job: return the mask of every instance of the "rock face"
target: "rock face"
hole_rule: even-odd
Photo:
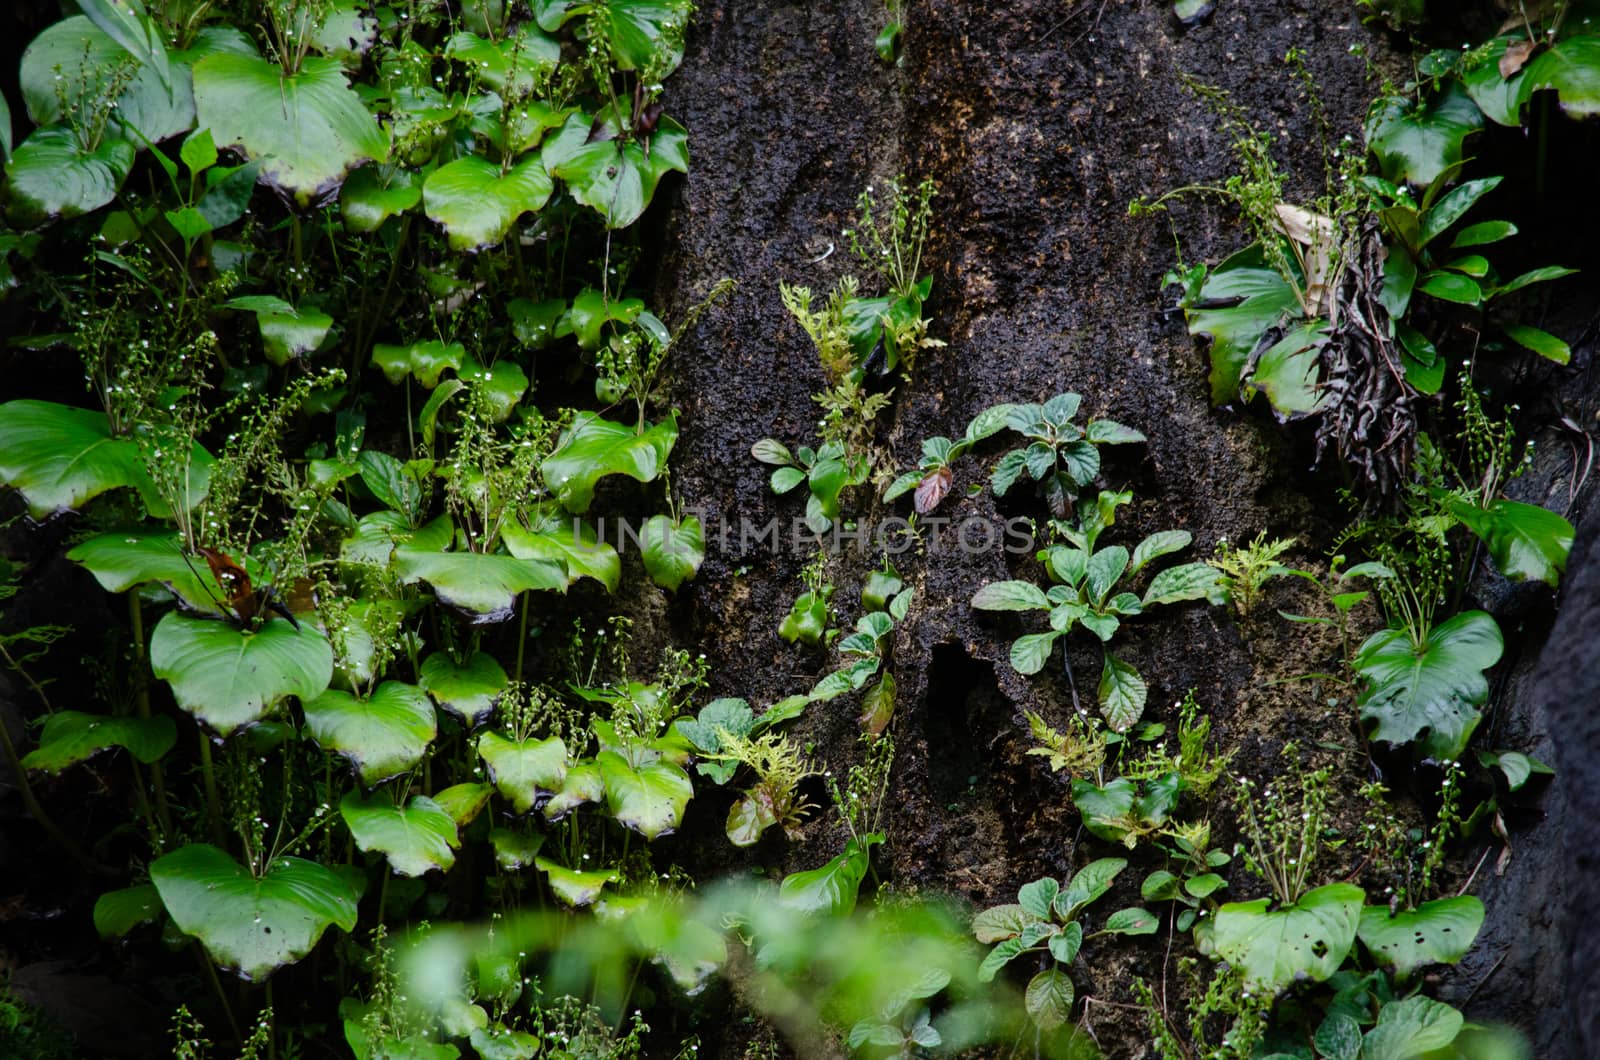
[[[709,0],[699,8],[687,62],[668,87],[668,109],[691,130],[693,168],[661,235],[661,306],[680,313],[723,275],[741,281],[733,300],[703,320],[676,356],[674,397],[685,413],[672,479],[687,507],[704,513],[710,547],[704,570],[675,599],[670,621],[709,654],[718,693],[765,703],[808,687],[827,661],[784,644],[772,634],[798,589],[804,548],[770,549],[742,537],[739,522],[793,524],[800,502],[771,495],[749,445],[769,434],[791,445],[813,441],[823,375],[810,344],[777,299],[779,279],[826,291],[843,272],[862,272],[844,246],[859,191],[901,173],[940,184],[925,270],[933,273],[932,333],[949,344],[926,352],[879,422],[877,442],[893,468],[913,467],[922,438],[959,435],[972,415],[992,403],[1080,392],[1085,410],[1143,430],[1150,442],[1108,460],[1107,479],[1138,498],[1118,529],[1130,543],[1157,529],[1189,529],[1200,557],[1221,537],[1250,539],[1260,530],[1319,543],[1342,516],[1330,493],[1338,473],[1311,478],[1308,438],[1263,416],[1209,406],[1205,362],[1160,286],[1179,234],[1185,259],[1214,261],[1249,240],[1225,213],[1188,198],[1165,218],[1129,219],[1129,199],[1226,178],[1236,167],[1216,115],[1182,84],[1186,75],[1219,87],[1275,140],[1289,200],[1305,201],[1323,186],[1324,154],[1311,99],[1283,57],[1303,48],[1333,140],[1354,135],[1377,85],[1351,46],[1386,64],[1385,40],[1359,24],[1355,4],[1229,0],[1195,27],[1181,26],[1168,3],[911,3],[899,65],[882,63],[871,48],[885,11],[878,2],[737,4]],[[900,882],[996,902],[1036,875],[1067,871],[1078,834],[1065,791],[1025,751],[1022,708],[1062,718],[1073,695],[1063,674],[1025,681],[1004,660],[1020,624],[973,615],[967,600],[983,582],[1014,576],[1028,557],[947,545],[903,563],[919,595],[894,644],[901,708],[887,855]],[[1560,735],[1565,776],[1547,806],[1557,817],[1521,834],[1507,877],[1488,883],[1487,959],[1457,973],[1462,998],[1502,953],[1506,960],[1471,1005],[1531,1030],[1542,1055],[1567,1055],[1557,957],[1567,936],[1561,840],[1592,863],[1596,845],[1572,840],[1598,818],[1571,808],[1599,735],[1592,714],[1595,572],[1575,555],[1567,606],[1537,678],[1517,681],[1502,706],[1509,736]],[[1172,723],[1171,704],[1193,688],[1239,767],[1270,773],[1283,740],[1351,739],[1351,709],[1289,708],[1260,689],[1265,641],[1245,640],[1223,612],[1191,607],[1135,624],[1117,642],[1152,682],[1149,717]],[[1032,511],[966,492],[987,475],[983,459],[961,463],[942,514],[990,520]],[[850,760],[854,712],[813,709],[803,733],[833,762]],[[847,545],[828,568],[848,622],[855,618],[857,585],[879,555]],[[814,845],[761,848],[768,861],[809,868],[827,857],[827,825],[813,826]],[[865,527],[910,508],[877,504],[863,488],[846,500]],[[1073,651],[1075,686],[1092,694],[1099,652]],[[1577,959],[1593,969],[1600,942],[1581,940]]]

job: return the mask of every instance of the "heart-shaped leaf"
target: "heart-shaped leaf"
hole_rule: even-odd
[[[115,717],[64,710],[49,715],[39,739],[39,746],[21,759],[25,768],[54,773],[87,759],[106,748],[119,747],[126,749],[140,762],[149,763],[157,761],[172,747],[176,739],[176,727],[170,717]]]
[[[383,852],[396,875],[407,877],[420,876],[434,869],[447,871],[455,862],[454,850],[459,844],[456,822],[450,813],[427,796],[414,796],[405,807],[397,807],[386,791],[367,799],[352,791],[340,801],[340,813],[359,850]]]
[[[560,61],[560,43],[533,26],[525,25],[495,41],[464,30],[452,35],[445,44],[445,55],[471,67],[479,78],[503,97],[522,100],[536,90],[540,74],[556,67]]]
[[[454,534],[448,516],[442,516],[395,547],[391,561],[394,571],[404,584],[426,581],[440,600],[466,613],[475,625],[506,620],[513,615],[518,594],[530,590],[564,590],[568,581],[563,565],[552,561],[517,558],[509,555],[446,551]]]
[[[558,820],[581,805],[598,803],[605,799],[606,793],[603,779],[597,765],[592,761],[583,761],[570,766],[557,791],[544,806],[542,811],[546,819],[551,821]]]
[[[161,619],[151,637],[149,650],[153,674],[170,683],[177,704],[223,736],[259,720],[269,709],[291,695],[305,702],[315,699],[329,686],[333,671],[333,652],[325,636],[307,624],[298,630],[286,620],[273,619],[254,632],[246,632],[227,622],[201,619],[170,612]]]
[[[1500,573],[1511,580],[1535,579],[1557,588],[1574,538],[1574,528],[1565,518],[1542,507],[1503,499],[1492,501],[1485,509],[1456,493],[1446,493],[1441,496],[1447,510],[1486,544]]]
[[[254,295],[235,298],[223,304],[223,308],[251,311],[255,313],[265,356],[273,365],[281,367],[290,360],[316,350],[326,337],[333,324],[332,317],[316,308],[297,308],[284,300],[271,296]]]
[[[212,53],[194,66],[194,97],[199,125],[209,127],[218,146],[236,146],[250,159],[261,159],[260,181],[290,191],[302,206],[337,185],[347,170],[363,161],[384,161],[388,153],[388,137],[347,84],[340,62],[326,58],[305,58],[297,74],[285,75],[278,64],[257,57]]]
[[[496,659],[484,652],[476,652],[464,664],[458,665],[448,653],[436,652],[423,661],[419,675],[419,686],[443,708],[455,715],[470,727],[478,726],[492,713],[497,699],[509,683],[509,679]]]
[[[1413,1060],[1418,1057],[1436,1054],[1454,1042],[1464,1026],[1464,1015],[1450,1005],[1421,996],[1385,1004],[1379,1011],[1376,1023],[1363,1037],[1360,1056],[1365,1060]]]
[[[113,435],[105,414],[42,401],[20,400],[0,405],[0,481],[21,491],[36,519],[73,507],[109,490],[125,486],[137,490],[148,512],[156,518],[169,518],[173,514],[147,470],[140,446],[134,439]],[[190,451],[185,472],[188,477],[187,499],[191,508],[206,496],[213,459],[197,442]],[[164,454],[158,445],[152,449],[152,459],[179,463],[178,454]]]
[[[40,127],[63,121],[70,114],[86,115],[114,88],[117,94],[106,124],[118,139],[155,144],[186,131],[195,124],[195,105],[186,73],[175,76],[165,67],[166,53],[157,36],[145,50],[144,62],[87,17],[75,16],[53,23],[31,42],[23,56],[19,73],[20,86],[30,118]],[[131,58],[132,69],[123,70]]]
[[[93,919],[97,931],[102,938],[121,938],[141,924],[152,922],[162,917],[165,912],[158,890],[152,884],[143,884],[102,894],[96,901],[93,912]]]
[[[643,562],[653,581],[670,591],[674,591],[697,572],[705,556],[703,532],[700,520],[694,516],[685,517],[681,522],[675,522],[670,516],[657,515],[646,521],[639,536]]]
[[[1270,911],[1268,899],[1226,904],[1217,909],[1212,936],[1216,951],[1223,959],[1241,969],[1250,988],[1277,993],[1298,980],[1325,981],[1339,969],[1354,942],[1365,892],[1352,884],[1331,884],[1308,892],[1293,905]]]
[[[832,918],[848,916],[854,909],[861,881],[866,875],[870,866],[870,851],[872,846],[883,841],[883,835],[870,833],[858,839],[847,840],[845,851],[817,869],[789,874],[780,884],[778,901],[781,906],[804,915],[820,915]]]
[[[599,120],[580,113],[570,116],[557,134],[546,140],[541,149],[542,162],[550,176],[563,180],[575,200],[599,212],[611,229],[626,227],[637,220],[651,200],[662,176],[669,171],[688,172],[687,136],[681,124],[663,116],[647,140],[649,153],[637,139],[616,137],[615,123],[602,114]],[[611,129],[614,138],[591,140],[591,130],[597,120]]]
[[[539,157],[533,154],[503,173],[500,167],[479,156],[470,155],[445,164],[430,174],[423,186],[424,209],[429,218],[443,225],[453,249],[472,250],[501,243],[520,215],[539,210],[546,204],[554,188],[550,177]]]
[[[488,803],[495,790],[492,784],[474,783],[464,783],[454,785],[436,793],[432,798],[437,805],[452,817],[459,830],[474,821]]]
[[[693,793],[691,780],[681,767],[664,759],[636,768],[615,751],[603,751],[596,758],[605,786],[609,811],[615,820],[651,840],[675,830],[681,822],[685,808]]]
[[[1478,707],[1487,700],[1489,688],[1484,672],[1499,661],[1504,643],[1495,620],[1484,612],[1469,610],[1433,627],[1420,649],[1414,648],[1405,630],[1385,629],[1374,634],[1362,644],[1352,665],[1370,684],[1358,703],[1363,721],[1377,723],[1371,737],[1396,744],[1412,742],[1426,732],[1419,745],[1425,755],[1438,759],[1458,759],[1480,719]]]
[[[495,732],[485,732],[478,738],[477,751],[485,762],[500,794],[511,802],[514,810],[518,815],[530,813],[540,797],[560,790],[568,771],[566,745],[559,737],[540,740],[514,740]]]
[[[56,217],[70,218],[88,213],[112,202],[131,169],[137,155],[133,146],[121,139],[107,137],[92,148],[85,147],[77,133],[65,128],[52,126],[35,130],[13,153],[5,167],[7,189],[22,220],[36,222]]]
[[[422,200],[422,186],[420,180],[408,171],[399,168],[389,172],[378,166],[365,166],[349,175],[340,189],[341,211],[347,230],[360,234],[376,231],[388,218],[408,212]]]
[[[1367,906],[1363,908],[1358,929],[1358,936],[1380,966],[1391,968],[1399,979],[1408,979],[1417,969],[1433,964],[1456,964],[1467,954],[1481,927],[1485,913],[1483,903],[1474,896],[1465,895],[1422,903],[1415,908],[1391,913],[1388,906]]]
[[[372,363],[378,366],[391,384],[400,384],[408,374],[414,376],[427,390],[436,387],[444,370],[451,369],[459,373],[467,356],[465,347],[458,343],[446,344],[437,340],[424,340],[405,346],[378,344],[373,346]]]
[[[223,613],[219,604],[226,596],[211,578],[205,577],[208,567],[185,558],[178,535],[170,532],[128,531],[101,534],[83,541],[67,553],[68,558],[84,566],[108,592],[120,593],[137,585],[153,582],[162,584],[193,609],[219,615]]]
[[[1441,173],[1462,161],[1464,138],[1483,127],[1483,114],[1457,81],[1445,81],[1445,88],[1420,105],[1409,96],[1387,96],[1376,99],[1369,110],[1365,129],[1368,146],[1378,158],[1384,177],[1397,182],[1404,180],[1419,187],[1428,187]]]
[[[502,540],[509,552],[517,558],[555,562],[564,565],[568,585],[582,577],[590,577],[604,585],[608,591],[615,592],[620,579],[621,567],[620,557],[612,545],[599,539],[591,526],[574,516],[568,515],[551,506],[543,506],[527,514],[528,526],[511,522],[502,529]]]
[[[385,681],[366,698],[332,689],[303,704],[308,730],[321,748],[344,756],[356,769],[364,786],[370,787],[405,772],[417,764],[437,733],[437,721],[432,702],[419,687],[395,681]]]
[[[1600,36],[1585,34],[1568,37],[1553,43],[1524,68],[1518,92],[1519,103],[1526,103],[1536,91],[1551,89],[1557,92],[1561,108],[1571,117],[1584,118],[1600,114]]]
[[[1196,300],[1200,308],[1186,309],[1189,333],[1212,338],[1210,383],[1213,404],[1223,405],[1235,400],[1246,364],[1266,333],[1299,312],[1299,302],[1293,288],[1268,264],[1258,244],[1227,258],[1205,281]]]
[[[218,964],[237,970],[244,979],[256,981],[308,954],[330,924],[349,932],[354,929],[357,917],[356,896],[338,875],[318,863],[294,857],[277,858],[259,879],[216,846],[192,843],[158,859],[150,865],[151,879],[179,930],[199,939]]]
[[[537,857],[534,863],[545,874],[553,892],[562,902],[572,907],[582,907],[591,905],[598,900],[605,885],[616,880],[620,874],[615,870],[609,870],[585,872],[569,869],[545,857]]]
[[[624,474],[640,482],[653,481],[664,467],[678,435],[676,416],[670,416],[661,423],[639,432],[625,425],[605,420],[595,413],[579,411],[570,427],[561,434],[553,454],[542,463],[541,474],[567,511],[580,514],[588,510],[596,484],[602,477],[613,474]]]

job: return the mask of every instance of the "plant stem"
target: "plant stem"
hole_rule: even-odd
[[[202,728],[197,733],[201,759],[208,818],[213,840],[221,847],[224,843],[224,839],[219,798],[210,741]]]
[[[162,765],[158,761],[151,764],[151,778],[156,796],[156,809],[163,839],[172,834],[171,818]],[[148,661],[142,615],[142,605],[136,591],[129,594],[130,622],[136,656],[142,660]],[[135,699],[137,713],[141,719],[148,720],[151,716],[151,709],[148,684],[145,673],[141,671]],[[136,782],[139,778],[137,762],[135,762]]]
[[[7,724],[0,718],[0,748],[3,752],[6,763],[14,775],[19,793],[29,813],[40,827],[54,840],[85,870],[95,872],[104,871],[68,836],[51,819],[35,796],[16,751]]]

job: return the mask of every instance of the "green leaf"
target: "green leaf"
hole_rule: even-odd
[[[785,446],[771,438],[764,438],[754,443],[751,449],[751,455],[757,460],[765,464],[777,466],[787,466],[795,463],[795,458]]]
[[[979,589],[972,598],[971,606],[980,610],[1005,611],[1050,610],[1051,605],[1044,592],[1035,585],[1027,581],[1013,580],[990,583]]]
[[[1405,630],[1385,629],[1374,634],[1362,644],[1352,665],[1370,684],[1358,703],[1363,721],[1377,723],[1371,737],[1398,745],[1419,740],[1423,754],[1438,759],[1458,759],[1480,718],[1477,708],[1486,701],[1490,687],[1483,672],[1499,661],[1504,644],[1495,620],[1482,611],[1463,612],[1432,628],[1420,649],[1415,651]]]
[[[491,777],[501,795],[510,801],[515,812],[520,815],[531,812],[541,795],[553,794],[561,789],[568,772],[566,744],[558,737],[541,740],[514,740],[495,732],[486,732],[478,737],[477,750],[489,768]]]
[[[1469,277],[1454,273],[1436,270],[1425,274],[1417,286],[1417,290],[1442,300],[1454,303],[1475,306],[1482,304],[1484,296],[1481,286]]]
[[[1261,354],[1242,385],[1246,394],[1258,391],[1265,395],[1280,420],[1296,419],[1316,413],[1327,399],[1320,383],[1321,353],[1328,340],[1329,332],[1326,322],[1318,320],[1289,329],[1285,335]]]
[[[662,759],[637,769],[615,751],[603,751],[595,758],[605,783],[609,811],[615,820],[651,840],[662,834],[670,833],[680,825],[686,805],[693,793],[690,777],[678,766]]]
[[[1095,604],[1102,604],[1116,583],[1121,578],[1129,563],[1129,552],[1124,546],[1117,545],[1098,550],[1089,558],[1086,568],[1086,587],[1090,597]]]
[[[1211,395],[1214,405],[1228,404],[1237,396],[1242,375],[1250,357],[1266,333],[1301,311],[1295,292],[1276,270],[1267,264],[1259,246],[1252,246],[1222,262],[1207,278],[1197,300],[1199,304],[1230,303],[1218,307],[1185,309],[1189,334],[1211,336]]]
[[[124,486],[137,490],[148,512],[156,518],[169,518],[173,514],[148,473],[137,441],[112,434],[105,414],[42,401],[20,400],[0,404],[0,482],[20,489],[35,519],[76,507],[106,491]],[[196,442],[188,455],[189,479],[187,502],[191,507],[205,498],[214,459]],[[171,462],[179,457],[152,442],[151,459]]]
[[[1196,562],[1166,569],[1156,574],[1145,593],[1142,602],[1144,607],[1194,600],[1205,599],[1215,603],[1221,603],[1223,595],[1221,572],[1207,564]]]
[[[1419,250],[1440,235],[1458,220],[1481,198],[1500,185],[1504,178],[1499,176],[1463,182],[1440,197],[1422,217],[1416,246]]]
[[[552,890],[561,901],[572,907],[582,907],[591,905],[598,900],[605,885],[616,880],[620,876],[617,870],[583,872],[570,869],[543,857],[537,857],[534,863],[546,876]]]
[[[870,848],[883,840],[883,835],[870,833],[858,840],[854,838],[847,841],[845,851],[817,869],[793,873],[785,877],[779,886],[778,903],[785,908],[806,915],[820,915],[832,918],[847,917],[854,909],[860,885],[870,866]]]
[[[411,211],[422,199],[422,184],[415,174],[399,168],[388,171],[382,166],[364,166],[349,175],[340,188],[340,206],[346,228],[353,233],[364,234],[376,231],[387,219]]]
[[[112,21],[75,16],[51,24],[30,43],[23,55],[18,77],[27,112],[37,126],[71,125],[70,114],[82,123],[114,88],[117,94],[107,119],[107,131],[116,139],[154,144],[185,132],[195,124],[195,104],[186,75],[172,76],[165,49],[157,34],[138,33],[148,44],[134,54],[105,27]]]
[[[111,38],[128,54],[144,66],[150,67],[163,85],[171,85],[171,75],[166,48],[157,24],[150,16],[141,0],[79,0],[78,7],[96,26]]]
[[[598,803],[606,797],[604,782],[598,766],[592,761],[585,760],[574,764],[569,767],[559,789],[544,806],[542,812],[547,821],[556,821],[582,805]]]
[[[385,681],[366,698],[332,689],[303,704],[307,728],[320,747],[344,756],[357,771],[364,786],[370,787],[403,773],[417,764],[437,733],[437,721],[432,703],[420,688],[396,681]]]
[[[977,975],[979,982],[991,982],[1001,969],[1025,949],[1020,938],[1012,938],[1000,942],[993,947],[980,964]]]
[[[1551,89],[1557,92],[1561,108],[1572,118],[1585,118],[1600,114],[1600,37],[1592,35],[1575,35],[1556,41],[1530,61],[1524,69],[1518,90],[1518,105],[1527,103],[1537,91]]]
[[[193,609],[222,615],[218,602],[226,597],[211,578],[200,573],[209,570],[204,564],[186,560],[176,532],[126,531],[104,533],[85,540],[67,553],[67,558],[84,566],[107,592],[119,593],[138,585],[153,582],[162,584]]]
[[[194,66],[194,96],[199,124],[210,128],[218,145],[237,147],[250,159],[261,159],[260,181],[290,192],[302,206],[334,188],[350,168],[365,160],[384,161],[388,153],[388,137],[347,84],[338,60],[307,57],[295,75],[284,75],[279,65],[259,58],[226,53],[208,55]]]
[[[1465,248],[1486,245],[1501,241],[1517,234],[1518,228],[1509,221],[1496,220],[1477,223],[1460,230],[1451,242],[1451,248]]]
[[[102,750],[114,747],[124,748],[141,763],[157,762],[176,742],[176,727],[170,717],[113,717],[62,709],[48,716],[37,747],[21,759],[24,768],[54,773],[86,760]]]
[[[540,472],[565,509],[575,513],[587,512],[597,482],[606,475],[624,474],[640,482],[652,482],[665,465],[677,438],[678,430],[675,415],[637,434],[631,427],[605,420],[592,412],[579,412],[568,429],[560,436],[554,453],[543,462]]]
[[[718,730],[722,729],[740,737],[748,736],[756,724],[754,715],[746,700],[732,698],[719,698],[706,705],[695,719],[683,719],[677,722],[677,730],[703,754],[715,754],[723,748]]]
[[[1098,700],[1101,712],[1115,732],[1125,732],[1142,717],[1148,694],[1147,686],[1135,668],[1106,651],[1098,691]]]
[[[1515,792],[1522,788],[1534,774],[1549,776],[1555,772],[1551,767],[1529,755],[1513,751],[1489,752],[1479,751],[1478,756],[1480,763],[1486,767],[1498,767],[1506,778],[1509,790]]]
[[[627,227],[639,218],[652,199],[661,177],[669,171],[688,172],[687,136],[682,126],[670,118],[660,118],[655,132],[648,138],[649,154],[637,140],[616,138],[590,141],[590,132],[597,120],[581,113],[572,115],[555,135],[546,140],[541,149],[542,162],[550,176],[563,180],[575,200],[597,211],[612,229]],[[615,131],[615,125],[603,110],[600,120]]]
[[[435,803],[449,815],[459,828],[464,828],[477,818],[490,799],[494,791],[493,785],[480,783],[464,783],[454,785],[436,793],[432,797]]]
[[[502,529],[502,540],[510,554],[518,558],[558,562],[564,566],[569,586],[583,576],[592,578],[611,592],[616,591],[621,576],[621,561],[615,547],[599,539],[592,527],[575,516],[569,515],[553,505],[543,505],[524,514],[529,524],[509,523]]]
[[[1191,544],[1192,536],[1189,532],[1168,530],[1154,533],[1141,540],[1132,553],[1132,560],[1127,573],[1131,577],[1137,574],[1152,560],[1183,550]]]
[[[11,155],[5,167],[7,189],[21,220],[38,222],[57,217],[69,218],[88,213],[112,202],[132,168],[137,152],[128,142],[108,136],[91,150],[84,147],[75,133],[65,128],[51,126],[35,130]]]
[[[273,365],[281,367],[290,360],[318,349],[334,323],[331,316],[315,308],[299,309],[280,299],[268,296],[243,296],[224,302],[222,308],[251,311],[255,313],[265,355]]]
[[[513,615],[518,594],[530,590],[564,591],[568,581],[564,566],[556,561],[518,558],[508,555],[443,550],[453,536],[448,516],[442,516],[395,547],[392,559],[393,570],[404,584],[426,581],[440,600],[466,613],[474,625],[503,621]]]
[[[157,889],[151,884],[143,884],[101,894],[94,905],[93,920],[98,934],[106,939],[123,937],[139,925],[156,921],[164,915],[164,909]]]
[[[1570,362],[1571,354],[1570,346],[1563,340],[1554,335],[1537,328],[1522,324],[1509,324],[1502,327],[1506,334],[1521,346],[1558,364],[1565,365]]]
[[[451,369],[459,373],[467,355],[464,346],[458,343],[446,344],[437,340],[424,340],[405,346],[374,344],[371,362],[380,368],[390,384],[399,384],[409,375],[414,376],[426,389],[433,389],[438,383],[444,370]]]
[[[1522,125],[1520,113],[1522,104],[1521,91],[1525,68],[1508,79],[1502,77],[1499,71],[1499,64],[1509,45],[1519,40],[1526,41],[1526,36],[1518,38],[1501,36],[1483,45],[1484,52],[1480,62],[1460,75],[1468,93],[1486,116],[1500,125],[1515,127]]]
[[[979,943],[989,944],[1017,937],[1025,929],[1032,919],[1023,907],[1017,904],[1005,904],[986,909],[975,915],[971,925],[972,933]]]
[[[365,800],[357,792],[351,792],[340,801],[340,813],[358,848],[364,852],[375,850],[384,854],[396,875],[407,877],[421,876],[432,870],[448,871],[455,862],[454,850],[459,844],[456,822],[450,813],[427,796],[414,796],[404,808],[396,807],[388,792],[380,792]]]
[[[226,622],[193,618],[169,611],[156,626],[148,646],[154,676],[169,682],[178,705],[224,737],[261,719],[269,709],[291,695],[308,702],[322,693],[332,679],[333,656],[330,644],[318,631],[306,625],[297,631],[288,621],[273,619],[254,632],[245,632]]]
[[[1070,964],[1080,950],[1083,938],[1083,931],[1081,923],[1075,921],[1070,923],[1059,933],[1049,938],[1047,945],[1051,956],[1062,965]]]
[[[1379,1011],[1376,1025],[1364,1034],[1361,1053],[1362,1060],[1412,1060],[1445,1048],[1455,1041],[1464,1026],[1464,1018],[1460,1012],[1449,1005],[1421,996],[1417,996],[1401,1001],[1394,1001],[1384,1005]]]
[[[560,62],[560,43],[531,25],[523,25],[496,42],[466,31],[454,33],[445,44],[445,56],[470,66],[478,77],[503,97],[521,101],[536,91],[541,75],[556,68]]]
[[[1085,436],[1088,442],[1096,444],[1135,444],[1147,441],[1146,436],[1141,432],[1110,420],[1093,420],[1087,425]]]
[[[705,557],[702,525],[697,517],[690,515],[677,524],[668,515],[657,515],[646,521],[640,533],[643,563],[653,582],[673,592],[685,581],[692,578],[698,570]]]
[[[1277,993],[1298,980],[1325,981],[1339,969],[1354,942],[1365,892],[1352,884],[1331,884],[1305,893],[1296,904],[1268,912],[1269,899],[1225,904],[1218,909],[1213,925],[1213,942],[1218,956],[1241,969],[1250,988]]]
[[[530,384],[520,365],[509,359],[500,359],[486,366],[468,356],[459,372],[460,379],[473,385],[489,419],[501,424],[510,418]]]
[[[1052,968],[1037,973],[1029,983],[1024,996],[1025,1008],[1033,1022],[1042,1030],[1048,1032],[1065,1025],[1070,1021],[1072,1008],[1075,998],[1074,987],[1069,977],[1060,969]]]
[[[1542,581],[1554,588],[1558,587],[1574,537],[1574,528],[1565,518],[1542,507],[1503,499],[1492,501],[1486,509],[1455,493],[1444,493],[1440,497],[1449,512],[1486,544],[1501,575],[1515,581],[1530,579]]]
[[[1060,891],[1060,884],[1053,878],[1045,877],[1024,885],[1018,892],[1018,902],[1024,912],[1036,920],[1047,921],[1051,916],[1052,905]]]
[[[1419,187],[1428,187],[1443,173],[1462,161],[1464,138],[1482,128],[1483,114],[1457,81],[1445,82],[1445,89],[1419,108],[1411,97],[1380,97],[1373,102],[1366,121],[1366,137],[1369,148],[1376,154],[1384,176],[1396,182],[1404,180]]]
[[[539,158],[532,154],[503,174],[500,167],[479,156],[471,155],[449,162],[429,175],[423,187],[424,210],[429,218],[444,226],[453,250],[474,250],[501,243],[521,215],[541,209],[550,198],[554,185]]]
[[[1107,919],[1103,930],[1111,934],[1132,935],[1146,935],[1155,933],[1159,925],[1159,917],[1142,908],[1133,907],[1120,910],[1111,914]]]
[[[1485,910],[1481,901],[1474,896],[1465,895],[1420,903],[1415,909],[1400,910],[1391,916],[1388,906],[1367,906],[1363,908],[1357,934],[1380,967],[1391,968],[1400,980],[1408,979],[1417,969],[1433,964],[1457,964],[1469,950],[1483,922]]]
[[[477,727],[492,713],[497,699],[509,684],[509,679],[496,658],[484,652],[476,652],[461,666],[447,653],[435,652],[425,659],[420,668],[418,685],[443,708],[459,718],[470,727]]]
[[[779,822],[769,797],[763,790],[755,789],[742,795],[731,807],[725,825],[725,833],[730,843],[737,847],[748,847],[754,845],[765,831]]]
[[[533,866],[538,853],[543,847],[545,835],[541,833],[526,834],[506,828],[496,827],[490,830],[489,839],[494,851],[496,865],[504,872],[518,872]]]
[[[1076,873],[1054,903],[1054,910],[1060,920],[1074,921],[1082,911],[1109,891],[1116,876],[1127,867],[1128,862],[1122,858],[1102,858],[1086,865]]]
[[[1561,266],[1543,266],[1521,274],[1494,290],[1493,295],[1499,297],[1538,283],[1547,282],[1576,274],[1577,270]]]
[[[330,924],[349,932],[354,929],[357,917],[356,896],[337,874],[317,863],[294,857],[275,858],[263,877],[257,878],[223,851],[208,844],[190,844],[160,858],[150,865],[151,880],[180,931],[199,939],[213,959],[251,981],[259,981],[281,966],[297,961],[310,952]]]
[[[1053,631],[1046,633],[1024,635],[1012,643],[1009,656],[1011,664],[1019,673],[1031,675],[1040,672],[1049,660],[1055,641],[1062,634]]]

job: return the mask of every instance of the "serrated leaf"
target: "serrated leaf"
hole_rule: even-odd
[[[1067,1024],[1070,1020],[1075,994],[1071,979],[1059,969],[1052,968],[1038,973],[1029,983],[1024,996],[1025,1008],[1033,1022],[1042,1030],[1048,1032]]]
[[[971,927],[975,939],[981,943],[990,944],[1019,936],[1032,919],[1022,904],[1004,904],[983,910],[974,916]]]
[[[980,610],[1001,611],[1049,610],[1051,605],[1044,592],[1031,582],[1016,580],[988,583],[978,590],[971,599],[971,606]]]
[[[1145,607],[1202,599],[1219,602],[1221,597],[1221,572],[1207,564],[1196,562],[1168,568],[1157,573],[1152,580],[1143,597],[1142,603]]]
[[[1134,907],[1113,912],[1106,920],[1104,930],[1110,933],[1126,935],[1145,935],[1155,933],[1159,925],[1159,918],[1145,909]]]
[[[1147,685],[1135,668],[1107,652],[1104,656],[1103,668],[1098,688],[1098,700],[1101,712],[1115,732],[1125,732],[1142,717],[1148,695]]]
[[[1052,914],[1052,905],[1060,891],[1059,883],[1053,878],[1045,877],[1026,884],[1018,891],[1018,901],[1024,911],[1030,916],[1039,921],[1048,921]]]
[[[1108,891],[1115,878],[1129,863],[1124,858],[1103,858],[1090,863],[1075,873],[1054,904],[1055,911],[1060,919],[1072,921],[1087,907]]]
[[[1020,939],[1014,938],[1002,941],[995,945],[981,962],[977,973],[979,982],[991,982],[1001,969],[1024,950],[1024,946]]]
[[[1043,669],[1049,659],[1056,639],[1061,633],[1053,632],[1024,635],[1013,642],[1010,651],[1010,662],[1014,669],[1023,674],[1034,674]]]

